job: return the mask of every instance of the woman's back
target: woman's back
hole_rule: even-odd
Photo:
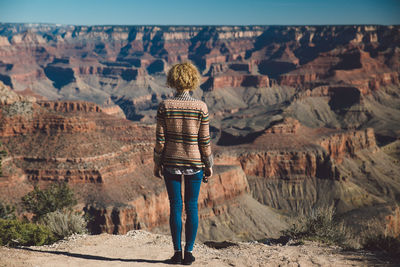
[[[190,265],[195,259],[192,253],[198,226],[198,198],[202,181],[207,182],[208,177],[212,177],[213,156],[212,158],[209,129],[209,118],[207,105],[202,101],[191,97],[189,91],[196,89],[200,82],[200,75],[197,69],[193,64],[187,62],[172,66],[167,75],[167,85],[178,90],[173,98],[164,100],[160,103],[157,111],[156,142],[154,150],[154,175],[160,178],[164,177],[170,203],[170,226],[175,254],[165,263],[182,264]],[[184,177],[185,193],[184,197],[186,216],[185,234],[186,240],[184,258],[182,259],[181,235],[182,231],[182,176]]]
[[[166,166],[180,166],[198,168],[204,167],[202,159],[206,159],[211,156],[208,111],[207,105],[202,101],[194,98],[190,96],[189,92],[178,92],[174,98],[164,100],[160,103],[157,115],[157,127],[156,136],[157,140],[156,151],[163,151],[163,164]]]

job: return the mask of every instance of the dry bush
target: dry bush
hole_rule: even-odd
[[[39,222],[44,225],[50,229],[57,237],[62,239],[75,233],[80,234],[87,232],[86,226],[87,224],[84,218],[80,215],[74,213],[70,211],[60,211],[59,210],[46,214]]]
[[[312,209],[307,215],[301,215],[292,219],[291,227],[289,229],[282,231],[282,234],[288,236],[293,239],[301,241],[304,240],[310,240],[319,241],[328,244],[334,244],[346,248],[352,248],[356,246],[352,241],[352,237],[349,229],[345,225],[343,221],[338,221],[335,216],[335,210],[333,206],[323,206]]]
[[[375,219],[370,221],[365,229],[362,234],[362,248],[373,251],[382,252],[390,256],[390,257],[400,259],[400,235],[396,229],[390,227],[382,220]]]

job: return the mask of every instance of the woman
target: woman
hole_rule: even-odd
[[[195,259],[192,253],[198,226],[198,209],[197,204],[203,173],[206,179],[212,176],[213,157],[211,151],[208,111],[207,105],[202,101],[191,97],[189,93],[197,88],[200,82],[200,76],[196,67],[189,62],[173,65],[167,76],[167,85],[177,90],[173,98],[163,100],[159,105],[157,113],[156,140],[154,151],[154,175],[159,178],[164,177],[170,204],[170,226],[173,244],[175,252],[173,257],[166,261],[169,263],[190,265]],[[184,181],[185,191],[184,197],[186,216],[185,234],[186,240],[184,251],[184,257],[182,258],[181,236],[182,228],[182,204],[181,187],[182,177]]]

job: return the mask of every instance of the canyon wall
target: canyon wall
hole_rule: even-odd
[[[78,207],[90,217],[89,230],[94,233],[107,232],[117,234],[123,234],[132,229],[160,229],[168,225],[169,211],[169,201],[163,181],[155,178],[152,173],[153,165],[152,159],[155,133],[155,125],[144,125],[106,114],[96,104],[83,102],[66,102],[36,101],[30,98],[17,97],[13,91],[0,83],[1,94],[4,104],[0,106],[0,139],[7,151],[7,155],[2,161],[3,175],[0,179],[0,190],[3,201],[7,200],[15,203],[36,184],[43,188],[52,182],[66,181],[73,188],[79,199]],[[234,207],[239,210],[246,209],[240,199],[251,198],[248,181],[241,167],[228,165],[216,165],[213,179],[202,187],[199,199],[200,218],[206,222],[228,215],[233,221],[240,221],[239,217],[232,216],[228,210]],[[259,221],[253,226],[258,232],[250,231],[247,237],[262,238],[265,234],[277,234],[284,224],[271,226],[265,221]],[[79,122],[81,126],[88,122],[91,127],[75,127],[73,122]],[[271,210],[270,218],[277,218],[279,214]],[[29,112],[19,106],[29,105]],[[209,234],[203,234],[204,238],[214,238]],[[232,230],[233,235],[244,228]],[[15,186],[21,182],[26,186]]]
[[[83,26],[40,24],[0,24],[0,80],[15,90],[28,95],[54,100],[81,100],[95,102],[105,112],[148,124],[154,123],[157,103],[175,93],[165,86],[165,74],[172,64],[186,60],[192,61],[200,69],[202,76],[201,89],[194,93],[195,97],[203,99],[210,107],[211,114],[215,114],[213,127],[224,132],[228,127],[236,135],[244,135],[267,128],[269,124],[257,117],[263,107],[266,112],[267,121],[278,111],[283,117],[294,117],[303,124],[315,127],[364,128],[373,127],[378,136],[378,142],[386,142],[397,138],[400,127],[396,121],[399,115],[399,60],[400,26],[356,25],[330,26]],[[246,112],[255,115],[246,117],[246,126],[238,128],[235,121]],[[370,121],[382,121],[383,117],[391,121],[384,125]],[[325,98],[323,102],[312,105],[308,102],[321,101],[321,97]],[[278,105],[271,111],[270,104]],[[225,125],[219,125],[223,119]]]
[[[4,170],[0,190],[5,198],[13,187],[21,181],[27,185],[12,192],[16,202],[34,183],[44,187],[50,182],[67,181],[79,197],[79,206],[90,218],[89,228],[94,233],[108,232],[121,234],[133,229],[147,229],[168,232],[169,201],[163,181],[152,177],[152,150],[154,142],[155,126],[132,122],[103,113],[97,105],[84,102],[52,102],[20,97],[2,85],[4,103],[1,107],[1,135],[1,141],[9,154],[3,161]],[[343,212],[379,202],[376,195],[365,196],[365,189],[355,186],[350,176],[340,166],[343,161],[355,158],[362,151],[376,153],[380,151],[376,145],[372,129],[345,132],[331,129],[314,129],[303,126],[296,119],[286,118],[266,129],[250,142],[239,145],[222,146],[212,145],[215,156],[215,174],[208,184],[203,184],[199,199],[199,204],[201,223],[199,236],[202,240],[232,238],[242,240],[261,238],[265,236],[277,236],[286,225],[285,217],[294,212],[304,211],[315,205],[329,204],[338,199],[339,212]],[[90,122],[91,127],[73,127],[65,121]],[[19,107],[30,103],[28,111]],[[246,228],[243,222],[243,216],[247,218]],[[17,122],[22,120],[26,123],[21,126]],[[359,199],[357,203],[351,200],[355,197]],[[324,198],[318,195],[326,191]]]
[[[244,240],[261,238],[266,235],[276,235],[285,225],[285,216],[307,211],[319,205],[334,205],[341,215],[356,222],[367,218],[383,206],[392,207],[397,204],[400,190],[398,159],[384,153],[379,147],[398,140],[400,132],[400,87],[399,82],[400,60],[400,26],[355,25],[339,26],[80,26],[41,24],[0,24],[0,140],[8,154],[2,161],[3,175],[0,179],[1,198],[17,200],[37,183],[44,187],[54,181],[68,181],[79,197],[79,207],[92,217],[90,229],[94,232],[124,233],[132,229],[146,228],[156,231],[168,231],[168,201],[163,182],[153,177],[152,166],[156,111],[160,101],[173,95],[174,91],[165,85],[166,71],[176,62],[190,60],[198,67],[202,75],[200,88],[193,92],[193,96],[207,103],[210,113],[210,125],[216,172],[209,184],[203,186],[199,200],[201,221],[199,237],[205,239],[240,238]],[[378,214],[382,219],[389,214],[387,209]]]
[[[163,74],[171,64],[184,60],[192,60],[201,70],[204,76],[204,87],[213,90],[223,87],[263,87],[277,84],[298,87],[313,87],[326,81],[356,86],[364,95],[387,85],[399,84],[399,65],[398,60],[399,26],[367,26],[361,25],[345,26],[141,26],[59,26],[48,24],[0,24],[0,31],[0,78],[7,85],[19,90],[30,88],[35,92],[53,98],[58,95],[68,98],[72,92],[58,92],[66,86],[77,91],[72,94],[85,98],[91,97],[82,93],[95,85],[108,95],[111,88],[121,90],[130,84],[147,85],[150,77],[158,73]],[[101,93],[96,92],[97,103],[101,104]],[[98,79],[86,80],[90,76]],[[92,101],[96,99],[92,94],[92,99],[86,99]]]

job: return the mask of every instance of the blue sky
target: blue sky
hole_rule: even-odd
[[[131,25],[261,25],[310,25],[333,24],[382,24],[387,25],[400,24],[400,0],[252,0],[200,0],[194,1],[188,0],[58,0],[0,0],[0,22],[55,23],[81,25],[92,25],[99,24],[114,25],[118,24]]]

